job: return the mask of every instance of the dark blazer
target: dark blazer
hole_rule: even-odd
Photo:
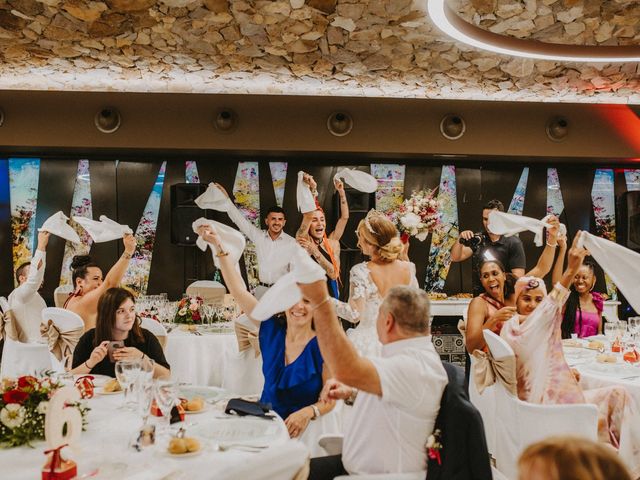
[[[464,384],[464,371],[459,367],[443,361],[449,382],[443,393],[439,413],[436,419],[434,430],[439,428],[441,432],[440,441],[442,448],[440,452],[442,465],[438,464],[437,460],[429,459],[426,480],[492,480],[492,475],[482,419],[479,412],[471,403],[466,392]]]

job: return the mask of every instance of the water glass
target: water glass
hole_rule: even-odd
[[[140,360],[124,360],[116,362],[115,369],[116,377],[124,391],[124,401],[123,408],[129,408],[133,402],[130,398],[130,394],[133,385],[136,381],[140,373],[141,368],[141,364]]]
[[[170,424],[171,412],[172,409],[175,404],[177,397],[177,392],[175,383],[169,380],[156,380],[154,384],[154,398],[159,409],[163,416],[164,429],[168,430]]]
[[[610,344],[613,344],[615,340],[618,333],[618,327],[617,322],[613,321],[611,322],[606,322],[604,326],[604,333],[606,337]]]

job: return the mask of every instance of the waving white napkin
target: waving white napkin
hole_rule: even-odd
[[[77,233],[67,222],[69,219],[61,210],[48,218],[38,230],[39,231],[45,231],[65,239],[74,243],[82,243]]]
[[[94,242],[99,243],[120,239],[126,234],[133,234],[133,231],[128,227],[130,226],[120,224],[110,219],[104,215],[101,215],[98,221],[85,217],[77,216],[72,216],[73,220],[82,226],[90,235]]]
[[[497,235],[511,236],[524,231],[530,231],[535,234],[534,241],[536,246],[541,246],[543,243],[543,228],[551,228],[550,224],[546,222],[548,217],[539,220],[529,217],[500,212],[496,210],[492,210],[489,214],[488,219],[488,230]]]
[[[638,274],[640,271],[640,254],[609,240],[595,236],[587,232],[583,231],[580,239],[579,246],[583,246],[588,249],[591,255],[620,290],[636,312],[640,312],[640,283],[638,280]]]
[[[369,193],[375,192],[378,187],[378,183],[375,177],[365,172],[359,170],[347,169],[349,168],[338,171],[334,177],[334,181],[341,178],[349,185],[355,189],[362,192]]]
[[[302,214],[313,211],[317,209],[314,197],[310,190],[309,186],[303,181],[304,172],[299,170],[297,184],[296,193],[298,209]]]
[[[197,206],[203,209],[210,209],[220,211],[228,212],[232,205],[231,200],[226,196],[222,190],[213,183],[210,183],[206,191],[194,200]]]
[[[292,260],[292,271],[281,277],[262,297],[251,313],[251,318],[260,321],[267,320],[277,313],[287,310],[300,301],[302,297],[300,290],[296,283],[301,283],[305,284],[314,282],[325,278],[325,272],[318,264],[314,262],[308,254],[299,245],[292,245],[290,253]]]
[[[238,263],[241,256],[245,248],[246,242],[244,235],[233,228],[219,222],[201,217],[193,222],[192,227],[195,234],[200,226],[207,226],[217,233],[220,237],[225,249],[229,254],[229,258],[234,264]],[[208,243],[199,236],[197,237],[196,244],[202,251],[206,251]],[[220,269],[219,260],[212,246],[213,257],[216,267]]]

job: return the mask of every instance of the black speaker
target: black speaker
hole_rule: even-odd
[[[201,183],[184,183],[171,185],[170,191],[171,207],[171,243],[180,246],[194,246],[197,236],[193,230],[192,223],[197,219],[201,217],[211,218],[206,214],[211,211],[201,209],[195,204],[194,200],[200,195],[205,192],[207,188],[207,184]]]
[[[640,250],[640,191],[629,191],[621,195],[619,202],[621,243],[628,248],[635,250]]]
[[[340,242],[347,248],[352,249],[357,249],[357,240],[356,229],[360,221],[365,218],[369,210],[375,208],[375,193],[364,193],[347,186],[345,186],[345,192],[349,208],[349,219],[344,233]],[[339,195],[335,193],[333,201],[334,217],[337,220],[340,216],[340,210]],[[327,231],[332,231],[329,227]]]

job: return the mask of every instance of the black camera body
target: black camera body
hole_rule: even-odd
[[[478,247],[482,244],[484,238],[482,233],[475,233],[474,236],[469,239],[460,238],[459,241],[460,244],[466,246],[470,248],[474,251],[476,251]]]

